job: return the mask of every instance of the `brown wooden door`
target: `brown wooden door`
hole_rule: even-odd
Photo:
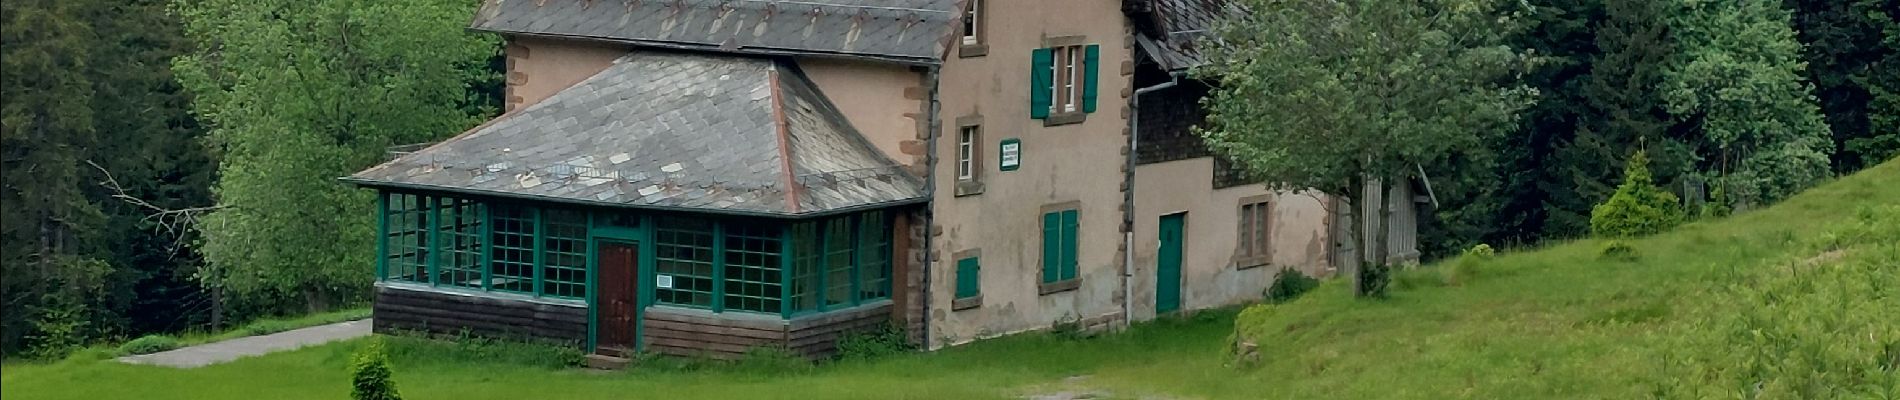
[[[637,246],[630,244],[602,242],[598,248],[598,269],[599,273],[597,298],[599,326],[598,347],[632,350],[637,342],[638,295],[637,284]]]

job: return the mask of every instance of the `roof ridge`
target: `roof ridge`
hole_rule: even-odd
[[[799,212],[799,191],[795,168],[793,164],[792,147],[790,136],[790,125],[785,116],[784,110],[779,67],[779,63],[773,62],[767,68],[768,76],[767,81],[771,91],[771,97],[770,104],[773,114],[772,118],[776,127],[776,137],[779,142],[781,165],[783,172],[782,177],[786,186],[786,202],[787,212],[795,214]]]

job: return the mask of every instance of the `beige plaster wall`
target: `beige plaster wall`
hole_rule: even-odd
[[[1186,213],[1182,258],[1182,310],[1201,309],[1257,300],[1280,268],[1296,268],[1310,275],[1325,276],[1332,273],[1326,257],[1329,249],[1325,196],[1290,192],[1273,192],[1260,185],[1246,185],[1222,189],[1212,188],[1213,158],[1191,159],[1143,165],[1136,168],[1136,206],[1132,314],[1137,321],[1154,318],[1156,271],[1159,243],[1159,220],[1164,215]],[[1239,208],[1243,200],[1266,195],[1271,206],[1270,224],[1271,264],[1241,269],[1233,260],[1237,242]]]
[[[914,156],[924,155],[924,145],[916,140],[919,127],[917,117],[923,105],[922,74],[903,65],[860,61],[816,58],[801,58],[797,60],[799,67],[840,110],[861,134],[887,155],[901,163],[912,163]],[[904,141],[916,142],[906,147]]]
[[[964,58],[952,47],[941,74],[941,136],[935,148],[938,162],[932,249],[931,344],[940,346],[1027,330],[1045,329],[1061,321],[1099,321],[1116,318],[1120,310],[1121,192],[1126,101],[1130,83],[1130,41],[1118,2],[1102,0],[1050,0],[1031,2],[987,2],[987,55]],[[1081,123],[1049,127],[1029,115],[1031,52],[1043,46],[1044,37],[1083,35],[1087,43],[1100,45],[1098,110]],[[1041,253],[1040,224],[1043,205],[1079,202],[1078,290],[1039,295]],[[984,187],[982,194],[957,197],[955,167],[957,118],[981,115],[983,133],[978,174]],[[980,249],[982,307],[953,312],[956,252]],[[1020,138],[1023,148],[1021,169],[1007,172],[997,170],[998,143],[1005,138]]]
[[[524,37],[510,37],[506,48],[507,66],[506,84],[507,96],[506,105],[507,111],[533,104],[600,72],[610,65],[616,59],[632,51],[629,47],[609,43]]]

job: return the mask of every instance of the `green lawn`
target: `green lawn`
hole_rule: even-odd
[[[1258,365],[1236,368],[1229,353],[1237,313],[1225,310],[1143,324],[1126,333],[1087,340],[1039,334],[1019,335],[935,352],[868,361],[847,361],[777,373],[753,365],[692,371],[653,366],[609,373],[550,367],[545,360],[415,339],[395,340],[393,359],[399,389],[409,399],[650,398],[984,399],[1064,392],[1095,392],[1110,398],[1737,398],[1758,394],[1768,398],[1836,397],[1900,398],[1900,206],[1900,161],[1824,186],[1776,207],[1718,221],[1692,224],[1669,234],[1629,242],[1641,256],[1633,262],[1599,258],[1600,242],[1588,240],[1505,254],[1479,265],[1476,276],[1452,287],[1440,283],[1441,265],[1405,272],[1388,301],[1360,301],[1349,298],[1342,282],[1329,282],[1297,302],[1248,310],[1241,319],[1242,331],[1260,346]],[[82,356],[52,364],[11,364],[0,375],[0,395],[10,399],[346,399],[346,360],[364,341],[352,341],[189,370],[127,365]]]

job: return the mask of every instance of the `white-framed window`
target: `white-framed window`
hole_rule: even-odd
[[[975,45],[982,43],[982,27],[981,18],[983,14],[982,7],[983,3],[982,0],[971,0],[963,22],[963,29],[962,44],[969,45]]]
[[[1055,82],[1052,86],[1051,105],[1051,113],[1069,113],[1079,111],[1083,87],[1084,55],[1084,46],[1078,45],[1071,46],[1058,46],[1052,48],[1054,60],[1052,65]]]
[[[958,138],[956,166],[957,177],[959,181],[973,181],[976,176],[977,163],[980,139],[980,127],[973,125],[960,127],[958,131]]]

